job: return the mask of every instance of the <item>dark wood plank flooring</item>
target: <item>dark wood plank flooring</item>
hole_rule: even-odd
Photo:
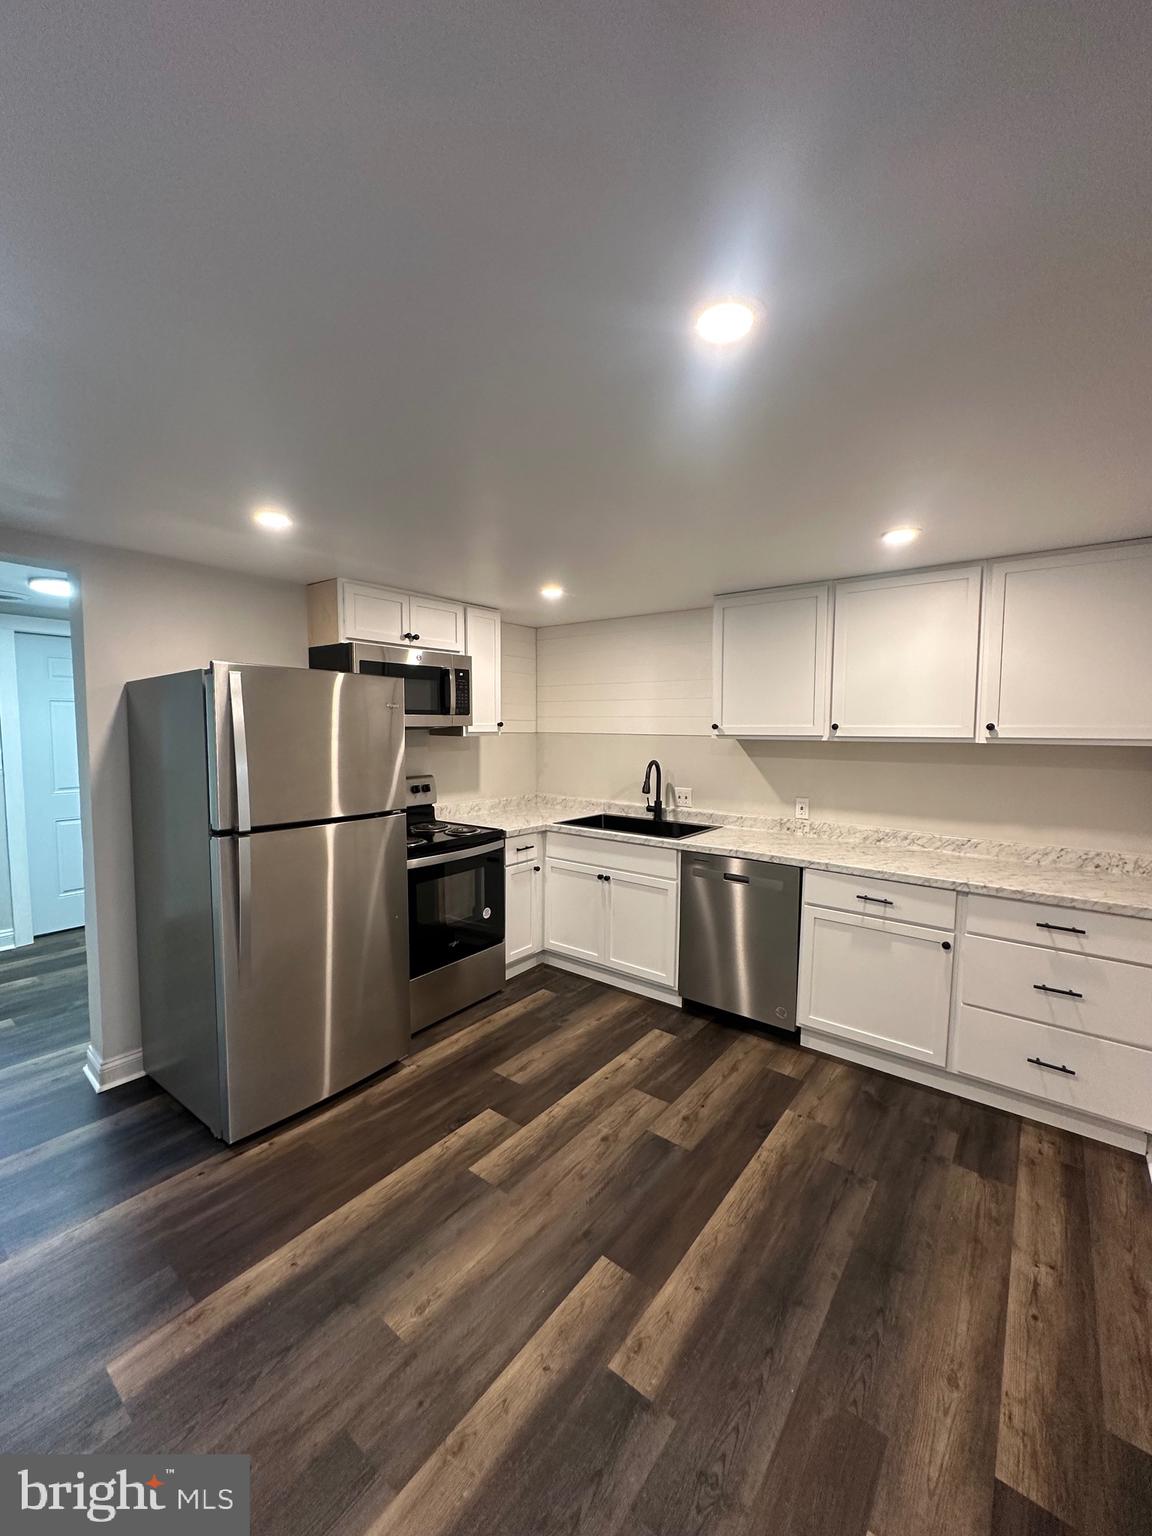
[[[824,1536],[1146,1536],[1152,1528],[1152,1191],[1139,1158],[544,967],[517,978],[501,995],[424,1034],[408,1062],[326,1107],[238,1148],[224,1148],[172,1101],[143,1081],[97,1097],[80,1078],[85,1033],[82,935],[62,935],[0,960],[0,1450],[241,1451],[252,1455],[256,1531],[301,1536],[524,1536],[579,1532],[599,1536]]]

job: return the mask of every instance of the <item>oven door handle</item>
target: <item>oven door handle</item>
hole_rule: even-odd
[[[443,864],[447,864],[496,852],[502,851],[505,844],[501,841],[480,846],[407,859],[408,869],[427,867]]]

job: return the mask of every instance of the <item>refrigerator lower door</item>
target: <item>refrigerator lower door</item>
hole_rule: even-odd
[[[407,916],[406,823],[403,814],[212,839],[214,878],[217,895],[219,1017],[222,1034],[224,1140],[234,1142],[297,1113],[385,1067],[408,1053],[410,1034]]]

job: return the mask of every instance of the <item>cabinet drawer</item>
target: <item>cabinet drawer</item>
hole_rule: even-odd
[[[961,968],[961,1002],[982,1008],[1146,1047],[1152,1047],[1152,969],[1122,962],[981,937],[965,936]]]
[[[1049,949],[1152,964],[1152,920],[1011,899],[973,895],[969,898],[965,928],[968,933],[1042,946]]]
[[[601,869],[613,869],[671,879],[677,878],[678,856],[674,849],[630,843],[622,840],[548,832],[548,856]]]
[[[815,870],[804,870],[803,897],[805,903],[868,916],[952,930],[955,926],[956,895],[954,891],[859,876]]]
[[[1078,1109],[1124,1125],[1146,1130],[1152,1128],[1152,1052],[1083,1034],[962,1004],[957,1011],[951,1067],[956,1072],[1026,1093],[1054,1105]]]
[[[542,841],[539,834],[508,834],[505,845],[505,863],[510,866],[530,862],[538,862],[542,851]]]

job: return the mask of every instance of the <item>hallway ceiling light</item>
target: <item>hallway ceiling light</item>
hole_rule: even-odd
[[[252,513],[252,519],[257,525],[270,531],[283,532],[294,526],[294,518],[282,507],[274,504],[265,504],[255,508]]]
[[[41,576],[29,578],[27,584],[30,590],[40,595],[61,598],[71,598],[74,594],[74,587],[72,582],[65,578]]]
[[[758,319],[758,307],[749,300],[730,298],[709,304],[696,313],[694,324],[697,335],[710,344],[720,346],[732,345],[748,336]]]
[[[565,592],[564,588],[554,583],[544,585],[540,589],[540,595],[549,600],[555,600],[564,596]]]

